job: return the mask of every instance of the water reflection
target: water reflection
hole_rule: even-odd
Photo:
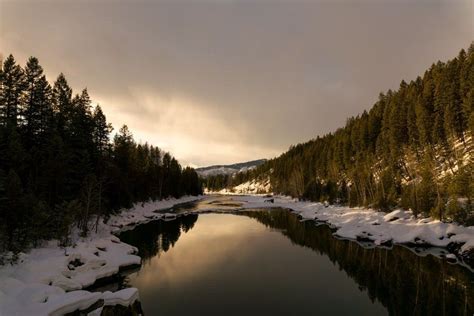
[[[335,239],[327,226],[316,227],[312,222],[300,222],[296,216],[285,210],[240,212],[239,216],[226,214],[187,215],[170,222],[158,221],[139,226],[132,231],[124,232],[119,238],[138,247],[145,264],[140,271],[129,276],[128,283],[139,288],[145,314],[150,315],[160,314],[177,315],[184,313],[194,313],[211,315],[232,314],[276,314],[283,315],[309,313],[352,315],[356,314],[373,315],[388,314],[395,315],[473,315],[474,289],[472,273],[461,267],[452,265],[432,256],[420,257],[405,248],[396,246],[391,250],[378,248],[366,249],[353,242]]]
[[[225,211],[232,211],[242,206],[242,202],[236,201],[231,197],[227,197],[218,195],[210,195],[204,199],[197,202],[188,202],[176,205],[171,208],[159,210],[154,211],[160,213],[165,213],[172,212],[177,214],[186,213],[190,211],[194,212],[203,213],[214,211],[220,212]]]
[[[180,217],[175,220],[169,221],[153,221],[144,225],[140,225],[132,230],[121,233],[120,238],[123,241],[129,244],[133,245],[139,249],[139,254],[142,258],[142,263],[145,263],[155,256],[159,256],[160,252],[165,252],[175,245],[182,233],[186,233],[193,228],[199,216],[195,214],[191,214],[189,215]]]
[[[453,265],[444,260],[431,256],[420,257],[402,246],[396,246],[392,249],[377,248],[369,249],[363,248],[354,242],[335,239],[332,235],[332,231],[326,226],[315,227],[311,221],[299,222],[296,217],[285,211],[279,211],[263,212],[246,212],[241,214],[255,219],[269,228],[277,229],[294,243],[311,249],[327,256],[335,264],[357,282],[362,290],[366,290],[371,299],[380,301],[387,308],[391,315],[474,315],[474,275],[466,269],[458,265]]]

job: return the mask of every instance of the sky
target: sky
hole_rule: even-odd
[[[397,88],[402,79],[409,81],[422,74],[434,62],[454,58],[462,48],[467,48],[474,38],[474,0],[323,0],[319,1],[261,0],[156,0],[0,0],[0,52],[4,57],[12,53],[22,66],[30,55],[38,57],[51,84],[62,71],[76,93],[86,86],[95,104],[99,103],[117,132],[122,124],[128,125],[137,141],[151,143],[171,152],[184,165],[199,166],[232,163],[262,158],[272,158],[287,150],[291,144],[301,143],[334,130],[344,125],[348,117],[359,114],[373,105],[381,92]]]

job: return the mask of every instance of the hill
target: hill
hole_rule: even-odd
[[[381,93],[378,100],[371,109],[348,119],[346,125],[334,132],[292,147],[288,151],[251,171],[244,176],[221,183],[234,187],[251,179],[265,181],[270,178],[272,192],[315,201],[325,201],[352,206],[363,206],[386,211],[399,207],[413,210],[415,215],[431,216],[443,220],[453,220],[467,224],[474,224],[473,201],[474,197],[474,42],[467,51],[461,50],[457,57],[447,62],[437,61],[424,74],[409,82],[402,81],[398,90]]]
[[[241,172],[245,172],[253,169],[261,165],[267,161],[266,159],[257,159],[259,160],[247,161],[249,162],[238,163],[227,165],[216,165],[205,167],[195,169],[199,176],[204,177],[214,176],[219,175],[230,175]]]

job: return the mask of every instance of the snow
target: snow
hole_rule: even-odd
[[[465,252],[474,249],[474,226],[466,227],[452,223],[446,223],[430,218],[417,218],[409,211],[398,209],[388,214],[370,209],[330,205],[326,206],[322,203],[300,201],[287,197],[273,196],[274,203],[267,203],[268,198],[261,196],[241,196],[235,195],[232,200],[242,203],[241,209],[279,207],[289,209],[302,217],[303,220],[315,220],[319,222],[324,222],[335,229],[334,235],[340,238],[356,240],[361,239],[371,241],[376,245],[391,244],[406,244],[438,247],[445,248],[451,243],[456,243],[462,245],[457,255],[461,255]]]
[[[201,168],[197,168],[196,171],[199,176],[206,178],[210,176],[223,175],[230,175],[234,176],[235,174],[240,173],[246,172],[254,169],[258,166],[266,162],[266,159],[260,159],[258,160],[250,161],[242,163],[238,163],[229,165],[217,165],[206,167]]]
[[[401,210],[396,210],[384,215],[383,219],[388,222],[396,220],[401,218],[405,219],[409,218],[411,214],[407,214],[407,213]]]
[[[470,250],[474,249],[474,226],[465,227],[454,223],[446,223],[429,217],[425,218],[416,218],[411,211],[397,209],[389,213],[380,212],[372,209],[358,207],[353,208],[322,203],[305,201],[283,196],[273,196],[269,198],[267,194],[240,195],[236,192],[227,193],[231,199],[224,202],[233,202],[239,205],[234,208],[226,208],[225,211],[236,211],[252,209],[273,208],[277,207],[288,209],[301,216],[302,220],[314,220],[319,223],[323,222],[335,229],[334,235],[338,238],[371,241],[374,245],[395,244],[427,246],[446,248],[451,242],[461,245],[458,255]],[[206,209],[201,209],[195,213],[203,212],[222,211],[223,207],[218,203],[208,203]],[[211,200],[216,197],[211,195],[206,198]],[[271,204],[269,200],[274,200]]]
[[[246,194],[257,195],[261,194],[265,195],[271,192],[271,188],[270,179],[267,179],[263,181],[255,180],[255,179],[243,183],[230,189],[223,189],[216,193],[223,194],[232,195],[234,194],[239,195]]]
[[[19,315],[23,316],[34,315],[60,315],[80,309],[85,309],[103,298],[105,306],[117,304],[128,305],[138,299],[138,291],[134,287],[117,292],[93,293],[81,290],[93,284],[96,280],[117,274],[120,268],[140,264],[142,259],[136,255],[138,249],[120,241],[113,233],[130,228],[135,225],[164,217],[156,210],[166,210],[177,204],[185,203],[199,199],[201,197],[184,197],[182,198],[136,204],[132,209],[111,217],[107,224],[101,222],[97,231],[85,238],[79,238],[77,232],[73,233],[74,245],[65,249],[58,248],[57,241],[46,242],[43,247],[32,249],[28,254],[20,253],[18,263],[0,266],[0,315]]]
[[[205,178],[207,177],[219,175],[234,175],[238,173],[242,173],[247,172],[256,168],[258,166],[253,166],[243,167],[239,169],[222,166],[223,167],[218,167],[211,169],[199,171],[200,170],[197,171],[198,175]]]
[[[143,223],[158,219],[172,220],[179,216],[170,212],[164,213],[175,205],[205,198],[210,201],[205,210],[188,211],[187,214],[207,211],[222,211],[223,207],[217,203],[211,203],[216,196],[190,197],[138,204],[131,209],[110,218],[107,224],[100,223],[98,230],[86,238],[78,238],[76,232],[74,239],[74,246],[61,249],[54,240],[25,254],[20,254],[18,264],[0,266],[0,315],[59,315],[88,307],[100,300],[104,300],[104,305],[129,305],[138,299],[138,290],[133,287],[116,292],[94,293],[82,290],[99,279],[116,274],[121,267],[140,264],[141,260],[136,254],[136,248],[121,242],[114,234]],[[285,208],[301,216],[301,220],[314,220],[318,223],[325,223],[334,229],[334,237],[370,242],[376,246],[396,244],[404,244],[445,248],[451,243],[462,245],[456,254],[446,254],[446,258],[453,260],[467,251],[474,249],[474,227],[466,227],[451,223],[446,223],[430,218],[417,218],[409,211],[398,209],[388,214],[365,208],[352,208],[298,200],[281,196],[272,196],[271,200],[267,196],[257,195],[237,195],[235,191],[229,199],[236,203],[236,207],[226,207],[223,211],[236,211],[276,207]],[[269,189],[269,183],[254,182],[247,183],[240,189],[260,193],[262,188]],[[429,248],[428,253],[443,256],[448,252],[434,248]],[[88,315],[100,315],[100,307]]]
[[[220,175],[231,175],[239,172],[239,170],[238,169],[222,166],[221,167],[211,168],[213,169],[201,170],[202,171],[199,170],[197,171],[200,176],[202,177],[206,177]]]
[[[107,306],[119,305],[128,306],[134,303],[139,298],[138,294],[138,290],[135,288],[127,288],[116,292],[112,292],[108,291],[103,293],[102,297],[104,300],[104,305]]]

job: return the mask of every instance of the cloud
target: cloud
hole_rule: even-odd
[[[304,141],[340,127],[348,117],[371,107],[380,91],[397,88],[401,79],[413,79],[436,61],[454,57],[460,49],[469,45],[473,37],[473,5],[471,1],[295,1],[93,1],[65,2],[59,1],[0,1],[0,47],[3,54],[13,53],[22,62],[30,55],[38,56],[51,81],[62,71],[76,90],[87,86],[93,98],[99,101],[116,128],[127,122],[136,136],[169,149],[182,161],[199,165],[236,162],[242,160],[273,156],[295,143]]]
[[[135,139],[140,142],[149,142],[180,157],[186,157],[181,161],[186,165],[202,165],[224,161],[231,157],[237,161],[248,159],[249,154],[253,157],[261,157],[269,154],[277,155],[278,151],[264,146],[250,146],[247,140],[252,138],[251,132],[245,124],[236,124],[232,121],[223,119],[202,105],[184,97],[173,97],[165,98],[146,90],[134,87],[130,89],[131,98],[125,101],[119,99],[115,100],[99,97],[93,101],[100,104],[110,103],[120,110],[111,112],[107,118],[116,126],[120,126],[124,121],[134,133]]]

